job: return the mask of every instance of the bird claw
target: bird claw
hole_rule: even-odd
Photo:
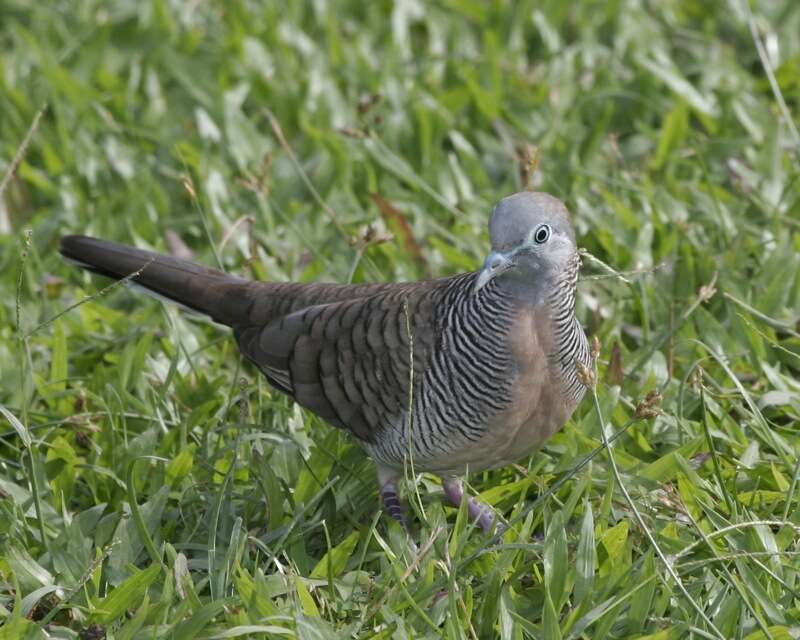
[[[492,533],[496,525],[499,532],[505,531],[505,526],[499,521],[493,508],[481,502],[472,496],[466,497],[468,514],[471,521],[477,523],[485,533]],[[461,481],[457,479],[443,479],[442,484],[447,498],[454,506],[459,507],[461,503],[465,498],[465,495]]]
[[[449,502],[458,508],[463,500],[467,499],[467,510],[471,522],[475,522],[485,533],[502,535],[508,528],[504,523],[500,521],[494,509],[478,500],[474,497],[465,495],[461,480],[449,478],[442,481],[442,485]],[[415,553],[419,551],[413,540],[412,534],[399,495],[397,482],[394,478],[387,475],[381,475],[380,470],[378,479],[382,481],[380,491],[385,510],[405,531]]]

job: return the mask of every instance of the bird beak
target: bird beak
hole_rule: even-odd
[[[487,258],[474,283],[473,290],[474,295],[483,288],[488,282],[508,269],[513,265],[511,259],[505,254],[498,252],[492,252]]]

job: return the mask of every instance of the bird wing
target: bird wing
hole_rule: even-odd
[[[396,287],[376,295],[311,306],[291,312],[266,324],[234,327],[236,338],[243,354],[261,370],[273,386],[335,426],[348,429],[362,440],[374,441],[383,428],[402,418],[409,404],[410,361],[415,375],[424,371],[435,347],[437,284]]]

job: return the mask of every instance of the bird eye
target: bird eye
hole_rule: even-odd
[[[546,242],[549,238],[551,234],[551,230],[548,224],[542,224],[534,231],[533,237],[534,241],[538,244],[542,244]]]

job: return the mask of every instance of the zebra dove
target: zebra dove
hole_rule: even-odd
[[[382,498],[389,514],[406,527],[397,484],[406,461],[413,461],[414,468],[441,476],[446,497],[457,507],[465,498],[459,475],[512,463],[531,452],[565,423],[585,393],[576,371],[576,360],[589,366],[590,356],[586,337],[574,313],[579,258],[568,212],[560,200],[543,193],[525,192],[506,197],[494,209],[489,224],[492,250],[480,271],[422,282],[378,284],[270,283],[249,281],[186,261],[87,236],[66,236],[61,239],[60,253],[88,270],[116,279],[128,278],[153,293],[210,316],[214,321],[231,327],[242,353],[263,373],[272,386],[333,425],[350,431],[376,463]],[[466,497],[469,516],[488,532],[494,527],[495,512],[472,497]]]

